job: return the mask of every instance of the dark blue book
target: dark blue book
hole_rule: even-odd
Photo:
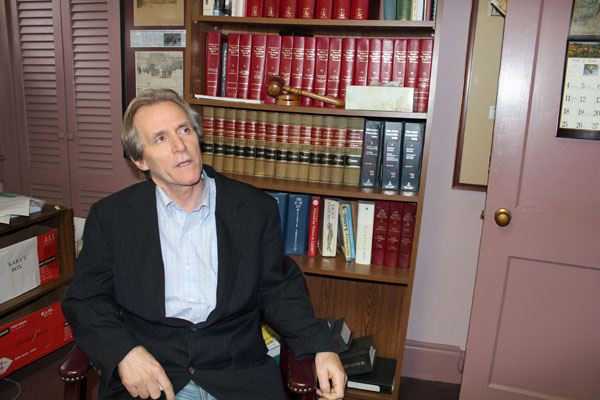
[[[400,190],[407,191],[419,191],[422,156],[424,143],[424,124],[418,123],[406,122],[404,126],[402,165],[400,186]]]
[[[280,192],[276,192],[268,191],[267,193],[276,199],[279,207],[279,211],[281,224],[281,228],[282,240],[285,241],[285,226],[287,214],[288,198],[288,193]]]
[[[226,97],[226,84],[227,64],[228,42],[223,42],[221,50],[221,74],[219,92],[219,97]]]
[[[311,196],[303,194],[289,194],[288,198],[287,213],[284,238],[284,254],[306,254],[307,250],[310,203]]]

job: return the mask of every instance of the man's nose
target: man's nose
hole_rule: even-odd
[[[180,152],[185,150],[186,146],[184,141],[179,135],[175,134],[174,134],[172,139],[171,140],[173,151]]]

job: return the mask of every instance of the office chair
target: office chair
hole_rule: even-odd
[[[283,339],[281,344],[280,363],[280,369],[284,387],[288,393],[289,399],[314,400],[316,396],[315,390],[317,386],[317,380],[314,362],[314,358],[310,357],[300,359],[296,359],[292,352],[285,346],[285,339]],[[64,400],[85,400],[87,383],[87,377],[92,366],[90,361],[78,346],[74,346],[63,362],[59,367],[59,377],[65,383],[64,388]],[[284,262],[293,264],[300,268],[294,260],[288,256],[284,256]]]

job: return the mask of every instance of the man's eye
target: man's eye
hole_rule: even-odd
[[[191,129],[187,127],[183,128],[180,131],[181,134],[189,134],[191,131]]]
[[[164,141],[165,139],[165,137],[163,136],[158,136],[157,138],[156,136],[156,140],[155,138],[156,143],[160,143]]]

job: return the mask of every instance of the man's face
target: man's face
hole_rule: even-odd
[[[133,162],[142,171],[149,170],[153,181],[168,193],[177,193],[200,182],[202,165],[198,136],[193,130],[184,111],[175,103],[167,101],[141,107],[134,116],[133,123],[142,145],[142,160]]]

